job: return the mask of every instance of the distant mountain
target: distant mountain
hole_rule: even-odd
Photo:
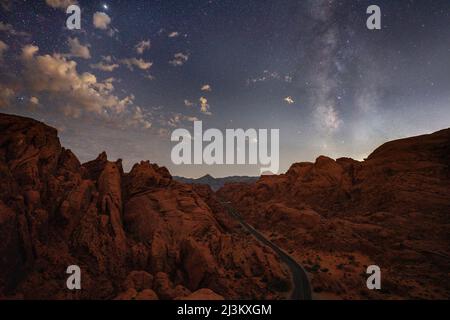
[[[213,191],[216,191],[223,187],[227,183],[253,183],[257,181],[260,177],[240,176],[234,176],[219,178],[215,178],[208,174],[196,179],[186,178],[184,177],[174,176],[173,179],[180,182],[191,184],[205,184],[210,186]]]

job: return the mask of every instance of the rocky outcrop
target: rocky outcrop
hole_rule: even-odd
[[[123,171],[121,161],[109,161],[103,152],[94,160],[82,165],[72,152],[61,147],[56,130],[34,120],[8,115],[0,115],[0,249],[0,297],[32,299],[132,299],[141,300],[222,297],[229,299],[256,298],[285,298],[288,294],[270,286],[271,282],[282,280],[289,281],[289,276],[273,252],[265,248],[236,226],[217,201],[213,201],[212,192],[174,181],[167,169],[148,162],[137,163],[128,174]],[[68,265],[78,265],[82,271],[81,290],[68,290],[66,286]]]
[[[322,156],[313,163],[296,163],[284,174],[276,176],[263,176],[254,185],[244,184],[227,185],[217,192],[222,197],[229,199],[249,223],[266,233],[268,237],[295,257],[297,261],[305,266],[313,278],[312,284],[319,297],[353,299],[364,298],[450,298],[448,275],[450,268],[450,150],[450,128],[432,134],[389,142],[378,148],[363,162],[345,158],[335,160]],[[380,265],[383,281],[382,291],[371,291],[366,288],[366,267],[372,264]]]

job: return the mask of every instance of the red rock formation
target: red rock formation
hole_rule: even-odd
[[[240,229],[213,198],[210,190],[202,190],[173,181],[168,170],[145,161],[135,165],[129,173],[124,173],[120,160],[112,163],[103,152],[94,160],[82,165],[70,151],[61,147],[56,130],[34,120],[8,115],[0,115],[0,272],[0,297],[34,299],[159,299],[223,297],[228,299],[257,298],[285,298],[289,292],[278,292],[271,286],[272,282],[289,281],[289,276],[274,254]],[[66,270],[69,265],[79,265],[82,272],[82,291],[71,291],[66,288]]]
[[[335,160],[321,156],[313,163],[296,163],[284,174],[276,176],[264,176],[255,184],[228,184],[218,192],[221,196],[229,199],[250,224],[263,231],[276,243],[289,252],[312,273],[314,290],[324,297],[355,298],[450,298],[450,283],[447,278],[450,264],[450,129],[427,135],[389,142],[378,148],[363,162],[345,158]],[[381,291],[369,291],[366,287],[365,267],[370,264],[380,265],[382,271],[383,283]]]

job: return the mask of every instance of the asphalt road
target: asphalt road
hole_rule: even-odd
[[[289,268],[293,278],[294,286],[290,299],[293,300],[311,300],[311,289],[309,281],[306,272],[302,266],[296,262],[293,258],[272,242],[265,237],[253,227],[244,221],[240,214],[231,206],[230,202],[223,201],[222,204],[227,210],[230,215],[239,221],[242,226],[247,230],[260,242],[274,250],[279,257]]]

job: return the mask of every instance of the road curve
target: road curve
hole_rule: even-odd
[[[231,216],[238,220],[243,227],[247,230],[260,242],[274,250],[279,257],[289,268],[291,272],[294,284],[294,287],[290,299],[293,300],[311,300],[311,289],[309,281],[306,272],[302,266],[296,262],[293,258],[272,242],[265,237],[253,227],[244,221],[240,214],[230,205],[230,202],[223,201],[221,202]]]

